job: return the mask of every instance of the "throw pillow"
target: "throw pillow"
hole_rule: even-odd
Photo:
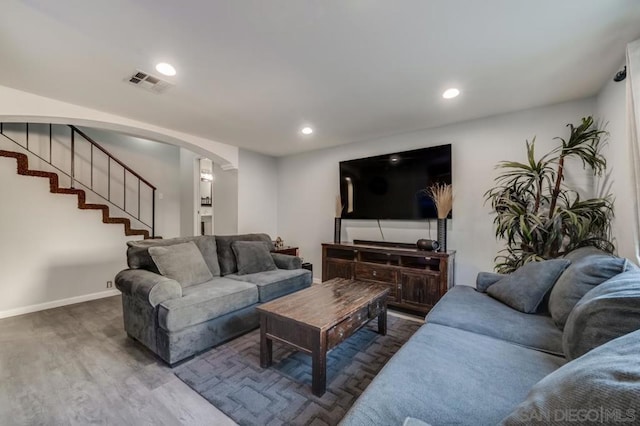
[[[165,239],[153,239],[127,242],[128,249],[127,252],[127,259],[129,267],[133,269],[145,269],[159,274],[160,273],[148,250],[150,247],[167,246],[193,241],[200,251],[210,271],[213,276],[220,276],[220,267],[218,263],[218,258],[216,246],[216,240],[214,236],[197,236],[195,237],[184,237]]]
[[[571,311],[579,301],[589,290],[629,268],[629,263],[626,259],[606,254],[592,254],[576,259],[559,279],[551,292],[548,305],[550,314],[558,328],[563,329]],[[572,257],[570,252],[566,257]]]
[[[235,241],[262,241],[268,244],[270,250],[273,250],[274,246],[269,235],[265,234],[243,234],[239,235],[215,236],[216,242],[219,265],[222,276],[235,273],[238,271],[237,266],[237,260],[231,245]]]
[[[492,285],[499,281],[503,278],[507,276],[506,274],[502,274],[487,272],[479,272],[476,279],[476,290],[483,293],[486,293],[488,288]]]
[[[236,258],[238,271],[237,275],[244,275],[273,270],[277,269],[276,265],[270,252],[270,248],[267,243],[259,241],[233,241],[231,246]]]
[[[543,261],[527,263],[489,287],[487,293],[492,297],[502,302],[515,309],[525,313],[535,313],[547,292],[552,288],[558,278],[571,263],[569,260],[561,259],[554,259]]]
[[[200,251],[194,242],[189,242],[166,246],[149,247],[148,251],[161,274],[180,283],[182,287],[186,287],[202,283],[214,279]]]
[[[568,359],[574,359],[609,341],[633,331],[640,329],[640,271],[629,271],[616,276],[589,291],[577,304],[569,316],[563,334],[563,348],[565,355]]]
[[[640,364],[637,357],[640,352],[640,330],[611,341],[568,363],[545,377],[532,388],[527,397],[514,411],[500,423],[505,426],[538,424],[543,425],[612,424],[636,424],[640,419]]]

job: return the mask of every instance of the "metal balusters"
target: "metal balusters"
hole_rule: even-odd
[[[112,204],[117,205],[112,201],[111,180],[111,162],[114,161],[123,168],[123,187],[124,197],[122,210],[128,215],[142,224],[150,228],[151,238],[155,237],[155,203],[156,187],[154,186],[111,154],[80,130],[73,125],[69,125],[71,138],[70,155],[71,164],[69,172],[53,164],[53,124],[49,124],[49,152],[48,159],[44,158],[37,153],[33,151],[30,141],[30,131],[29,124],[25,122],[25,138],[26,146],[6,135],[4,123],[0,123],[0,134],[25,149],[31,154],[43,161],[70,178],[70,187],[74,188],[77,182],[83,187],[89,188],[96,195]],[[90,180],[88,185],[82,183],[82,180],[77,179],[76,172],[76,132],[90,144],[90,156],[89,163]],[[95,182],[94,176],[95,170],[95,148],[101,151],[107,156],[107,192],[106,197],[102,195],[94,190]],[[127,173],[131,174],[138,179],[137,192],[138,190],[137,211],[135,214],[127,211]],[[146,185],[152,192],[151,208],[152,208],[150,224],[143,220],[141,212],[142,202],[141,198],[142,184]]]

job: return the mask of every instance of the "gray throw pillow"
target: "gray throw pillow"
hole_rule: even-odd
[[[268,234],[260,233],[258,234],[245,234],[237,235],[215,236],[216,242],[219,265],[222,276],[235,273],[238,271],[236,257],[232,248],[231,245],[234,241],[262,241],[268,244],[270,250],[274,250],[273,242]]]
[[[606,254],[592,254],[577,258],[558,280],[551,292],[548,305],[550,314],[558,327],[563,329],[571,311],[578,302],[586,293],[596,286],[626,270],[630,264],[626,259]],[[570,253],[566,258],[571,258],[572,253]]]
[[[525,401],[518,405],[514,411],[500,423],[505,426],[524,425],[633,424],[640,422],[640,363],[637,358],[640,351],[640,330],[611,341],[568,363],[545,377],[532,388]]]
[[[127,242],[128,249],[127,252],[127,261],[130,268],[135,269],[145,269],[159,274],[160,273],[148,250],[150,247],[167,246],[193,241],[200,251],[210,271],[213,276],[220,276],[220,267],[218,263],[218,257],[216,244],[216,240],[214,236],[197,236],[195,237],[182,237],[166,239],[152,239]]]
[[[270,246],[266,242],[258,241],[235,241],[231,243],[231,247],[235,255],[238,269],[237,275],[244,275],[273,270],[277,269],[276,265],[270,252]]]
[[[589,291],[577,304],[569,316],[563,334],[563,348],[565,355],[568,359],[574,359],[609,341],[633,331],[640,329],[640,271],[630,271],[617,275]]]
[[[488,272],[478,272],[476,279],[476,290],[479,292],[486,293],[489,287],[502,279],[508,275]]]
[[[547,292],[551,289],[564,270],[570,265],[571,261],[563,259],[552,259],[543,261],[527,263],[489,287],[486,292],[492,297],[519,311],[526,313],[535,313]]]
[[[181,284],[182,288],[202,283],[214,279],[200,251],[194,242],[183,243],[167,246],[163,246],[149,247],[148,251],[161,274],[174,280]]]

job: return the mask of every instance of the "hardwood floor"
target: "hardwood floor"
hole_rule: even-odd
[[[127,337],[122,324],[121,298],[117,296],[0,320],[0,425],[82,425],[93,424],[116,425],[233,425],[236,424],[177,378],[170,369],[147,350]]]

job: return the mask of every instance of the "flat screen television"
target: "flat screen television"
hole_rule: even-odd
[[[340,193],[342,208],[342,218],[351,219],[372,219],[417,220],[437,218],[435,205],[425,189],[436,183],[452,184],[451,174],[451,144],[340,162]]]

